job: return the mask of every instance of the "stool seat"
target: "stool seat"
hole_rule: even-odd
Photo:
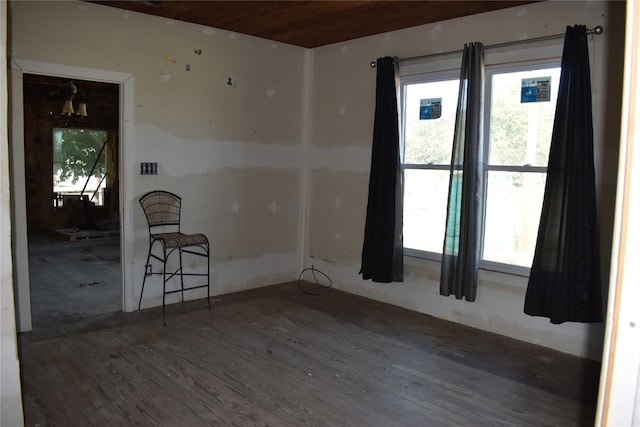
[[[179,232],[171,232],[169,233],[161,233],[151,234],[151,239],[162,241],[165,247],[168,248],[184,247],[208,244],[208,238],[203,234],[186,234]]]

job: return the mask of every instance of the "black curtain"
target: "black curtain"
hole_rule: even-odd
[[[441,269],[440,294],[444,296],[454,295],[458,299],[464,298],[468,301],[474,301],[476,296],[477,276],[480,257],[482,230],[483,186],[483,156],[482,152],[484,79],[484,49],[482,43],[474,42],[464,46],[451,164],[446,226]]]
[[[538,237],[526,295],[524,311],[529,315],[548,317],[554,325],[566,321],[585,322],[601,322],[602,316],[600,265],[593,146],[591,87],[586,26],[567,27],[563,51],[561,76],[550,150],[546,184]]]
[[[362,264],[360,272],[365,280],[388,283],[393,281],[398,282],[403,281],[402,198],[402,173],[400,165],[399,136],[397,95],[397,60],[391,57],[384,57],[377,60],[376,102],[368,199],[362,256]]]

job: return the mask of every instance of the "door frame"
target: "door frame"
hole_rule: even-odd
[[[134,198],[126,184],[133,177],[127,162],[132,147],[133,123],[133,101],[134,75],[129,73],[25,60],[12,58],[10,73],[10,94],[11,128],[10,133],[11,165],[11,206],[13,222],[12,235],[15,300],[18,332],[25,332],[32,329],[31,303],[29,275],[25,185],[24,128],[23,74],[27,73],[106,82],[118,84],[120,88],[120,112],[118,133],[119,153],[119,202],[122,293],[122,311],[133,311],[136,307],[132,269],[124,260],[132,259],[133,249],[133,213],[123,207]]]

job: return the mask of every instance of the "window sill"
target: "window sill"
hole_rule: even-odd
[[[484,276],[491,276],[496,273],[511,276],[515,276],[525,278],[529,278],[530,268],[488,261],[481,261],[479,268],[480,279],[482,280]],[[404,248],[404,261],[407,266],[434,268],[440,269],[441,261],[441,254],[419,251],[412,249]]]

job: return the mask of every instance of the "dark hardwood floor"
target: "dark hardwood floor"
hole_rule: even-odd
[[[296,282],[223,296],[215,300],[212,315],[206,310],[206,302],[200,301],[171,306],[166,327],[162,326],[160,310],[154,309],[128,315],[121,313],[101,327],[96,325],[82,333],[53,337],[26,333],[20,335],[21,369],[26,426],[480,426],[593,426],[600,364],[330,289],[318,289],[318,297],[299,292]]]

